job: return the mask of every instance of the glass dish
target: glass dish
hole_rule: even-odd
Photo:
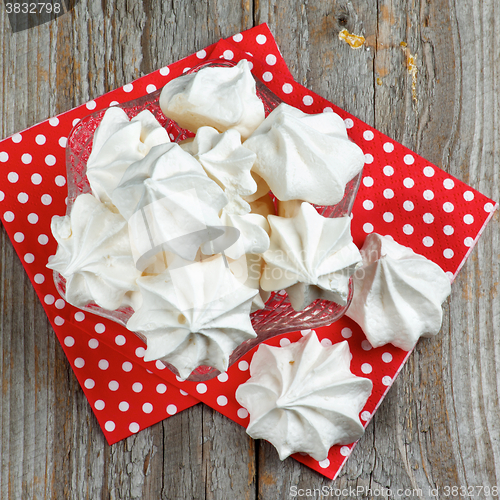
[[[331,324],[343,316],[352,299],[352,279],[350,280],[347,304],[342,306],[333,302],[318,299],[301,311],[295,311],[292,307],[285,291],[273,292],[263,308],[251,314],[251,321],[257,335],[255,339],[248,340],[237,347],[230,356],[229,365],[233,364],[256,345],[272,337],[287,332],[314,328]],[[86,164],[92,149],[93,135],[107,109],[103,109],[86,116],[73,127],[67,142],[66,157],[68,192],[67,214],[70,214],[73,203],[78,195],[92,192],[86,176]],[[168,132],[172,141],[178,142],[195,135],[179,127],[177,123],[165,116],[159,106],[160,88],[152,93],[116,106],[122,108],[130,119],[147,108]],[[347,184],[344,197],[336,206],[316,206],[317,211],[324,216],[334,218],[350,214],[361,179],[361,172]],[[134,311],[129,307],[122,307],[114,311],[106,310],[92,303],[80,309],[112,320],[124,326]],[[266,116],[282,101],[276,96],[261,82],[256,79],[257,93],[264,104]],[[216,376],[221,372],[209,366],[200,366],[192,372],[188,380],[197,381],[207,380]],[[65,280],[59,273],[54,271],[54,281],[61,296],[65,297]],[[207,65],[234,66],[232,62],[210,61],[193,68],[188,72],[194,72]],[[164,363],[177,375],[177,369],[168,363]],[[144,341],[144,336],[134,331]]]

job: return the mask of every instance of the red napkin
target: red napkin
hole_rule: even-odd
[[[55,253],[56,244],[50,233],[50,217],[65,214],[66,181],[65,174],[65,144],[72,125],[90,112],[152,92],[197,63],[210,58],[221,57],[236,61],[246,57],[253,63],[253,73],[283,100],[309,113],[334,111],[344,118],[351,138],[367,153],[363,181],[353,211],[353,237],[359,246],[371,231],[393,236],[395,240],[438,263],[452,277],[456,276],[497,206],[495,202],[434,166],[417,155],[294,81],[267,26],[262,25],[220,42],[85,104],[35,126],[0,142],[0,215],[16,250],[39,296],[64,350],[110,444],[196,403],[199,399],[245,427],[248,422],[247,412],[237,404],[234,395],[236,388],[249,377],[250,352],[224,374],[204,383],[181,382],[160,362],[143,362],[144,345],[135,335],[111,321],[80,311],[59,298],[52,280],[52,273],[44,267],[50,254]],[[351,371],[374,381],[373,392],[360,416],[362,422],[368,423],[409,354],[392,346],[372,349],[358,326],[347,317],[331,325],[315,330],[325,345],[347,339],[353,356]],[[354,446],[333,446],[326,461],[319,462],[298,453],[295,458],[332,479],[337,475]],[[302,332],[292,332],[267,341],[272,345],[285,345],[300,338]]]

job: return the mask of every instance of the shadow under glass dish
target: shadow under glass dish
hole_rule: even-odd
[[[251,349],[262,342],[275,336],[292,331],[308,329],[332,324],[344,315],[352,299],[352,278],[349,284],[349,293],[346,306],[342,306],[334,302],[318,299],[301,311],[295,311],[292,307],[285,291],[272,292],[263,309],[253,312],[250,316],[257,337],[244,342],[235,349],[229,358],[229,367],[236,362]],[[69,135],[66,150],[66,161],[68,192],[67,215],[69,215],[76,197],[84,193],[92,193],[86,174],[86,165],[92,149],[93,135],[108,108],[87,115],[75,125]],[[179,127],[177,123],[164,115],[159,106],[159,99],[162,88],[149,94],[116,106],[124,110],[129,120],[147,108],[167,131],[171,140],[176,143],[194,136],[193,133]],[[343,199],[334,206],[315,206],[317,212],[326,217],[333,218],[350,215],[362,176],[361,172],[347,184]],[[114,311],[104,309],[93,302],[81,308],[81,309],[114,321],[125,326],[134,311],[129,307],[121,307]],[[266,116],[282,102],[279,98],[270,91],[263,83],[256,79],[257,96],[263,101]],[[220,372],[214,368],[207,366],[200,366],[192,372],[187,380],[194,381],[208,380],[217,376]],[[193,68],[187,72],[192,73],[208,66],[235,66],[230,61],[208,61]],[[59,294],[65,299],[66,281],[58,272],[54,271],[54,281]],[[172,372],[178,375],[176,368],[167,362],[163,361]],[[133,332],[145,342],[145,337],[139,332]]]

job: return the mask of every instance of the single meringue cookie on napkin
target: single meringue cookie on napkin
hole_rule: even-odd
[[[245,139],[258,127],[265,117],[264,105],[257,95],[255,81],[251,73],[247,59],[242,59],[236,66],[224,67],[209,66],[201,69],[195,73],[186,74],[172,80],[163,87],[159,103],[164,115],[176,121],[183,128],[196,132],[200,126],[210,126],[222,132],[234,127],[241,135]]]
[[[66,280],[66,300],[78,308],[94,302],[104,309],[114,310],[123,305],[133,305],[134,292],[139,291],[135,280],[141,275],[134,265],[129,240],[127,223],[121,215],[110,211],[107,207],[90,194],[82,194],[75,199],[70,216],[52,217],[51,230],[58,244],[57,251],[46,266],[60,273]]]
[[[125,112],[121,108],[111,107],[105,113],[99,126],[94,133],[92,150],[87,163],[87,176],[93,193],[100,201],[108,203],[114,190],[120,181],[123,174],[129,165],[144,158],[151,148],[157,145],[170,142],[167,131],[163,128],[150,111],[144,110],[130,120]]]
[[[258,291],[246,286],[237,280],[226,265],[225,259],[219,255],[200,262],[183,262],[179,258],[179,265],[171,264],[166,271],[156,276],[141,277],[137,282],[144,298],[142,307],[133,314],[127,324],[129,330],[143,334],[147,343],[145,361],[160,359],[173,365],[183,379],[187,378],[194,369],[201,365],[208,365],[223,371],[227,371],[230,355],[237,346],[246,340],[256,337],[249,317],[252,301]]]
[[[313,330],[297,342],[284,347],[275,347],[261,344],[252,359],[250,366],[251,378],[237,388],[236,400],[249,411],[250,417],[247,433],[254,439],[265,439],[273,444],[282,460],[294,453],[303,452],[320,461],[326,458],[331,447],[336,444],[343,445],[353,443],[363,435],[364,429],[359,419],[359,414],[371,393],[372,380],[356,376],[350,372],[350,353],[348,343],[344,341],[324,348]]]
[[[412,350],[421,336],[429,337],[437,334],[441,328],[442,318],[442,304],[451,292],[450,280],[441,268],[432,261],[387,237],[374,233],[367,236],[361,251],[364,265],[354,274],[354,295],[346,314],[359,324],[372,346],[377,347],[390,343],[406,351]]]
[[[361,171],[364,164],[364,155],[361,149],[348,138],[344,122],[341,117],[334,113],[307,114],[283,102],[272,112],[243,145],[257,154],[257,160],[252,170],[266,181],[274,195],[281,201],[294,200],[301,200],[320,205],[334,205],[343,199],[346,184]]]
[[[271,227],[270,247],[263,255],[265,263],[260,283],[263,290],[270,291],[286,289],[294,310],[301,310],[318,298],[333,301],[341,305],[346,305],[349,293],[349,280],[361,259],[359,251],[353,242],[350,230],[350,220],[349,216],[338,218],[327,218],[320,215],[311,204],[304,202],[294,217],[286,218],[271,215],[267,218]]]

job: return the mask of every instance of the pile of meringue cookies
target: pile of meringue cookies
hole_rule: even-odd
[[[248,62],[243,60],[233,67],[209,66],[174,79],[162,89],[159,105],[165,115],[196,135],[192,138],[175,144],[151,112],[145,109],[131,119],[118,106],[107,109],[95,133],[86,173],[92,192],[78,195],[67,216],[52,218],[51,230],[59,246],[47,265],[66,279],[66,300],[77,308],[95,304],[110,312],[126,306],[134,311],[125,325],[148,343],[144,361],[161,360],[174,366],[183,380],[202,364],[226,371],[232,351],[243,342],[256,336],[250,318],[251,312],[263,308],[272,291],[285,290],[294,309],[301,310],[319,298],[347,305],[351,276],[355,292],[347,314],[361,326],[373,348],[389,343],[410,351],[421,336],[435,335],[441,328],[443,302],[450,293],[450,281],[438,265],[387,237],[370,234],[360,252],[351,239],[350,217],[328,218],[321,216],[313,205],[336,205],[343,197],[346,184],[361,171],[365,160],[362,150],[348,138],[343,120],[336,113],[307,114],[283,102],[266,117]],[[283,459],[295,452],[307,453],[317,460],[325,459],[332,444],[351,444],[364,433],[358,416],[372,391],[372,381],[351,374],[349,345],[346,341],[324,348],[313,331],[297,342],[284,347],[260,345],[250,364],[251,378],[236,390],[237,401],[250,412],[249,436],[270,440]]]

